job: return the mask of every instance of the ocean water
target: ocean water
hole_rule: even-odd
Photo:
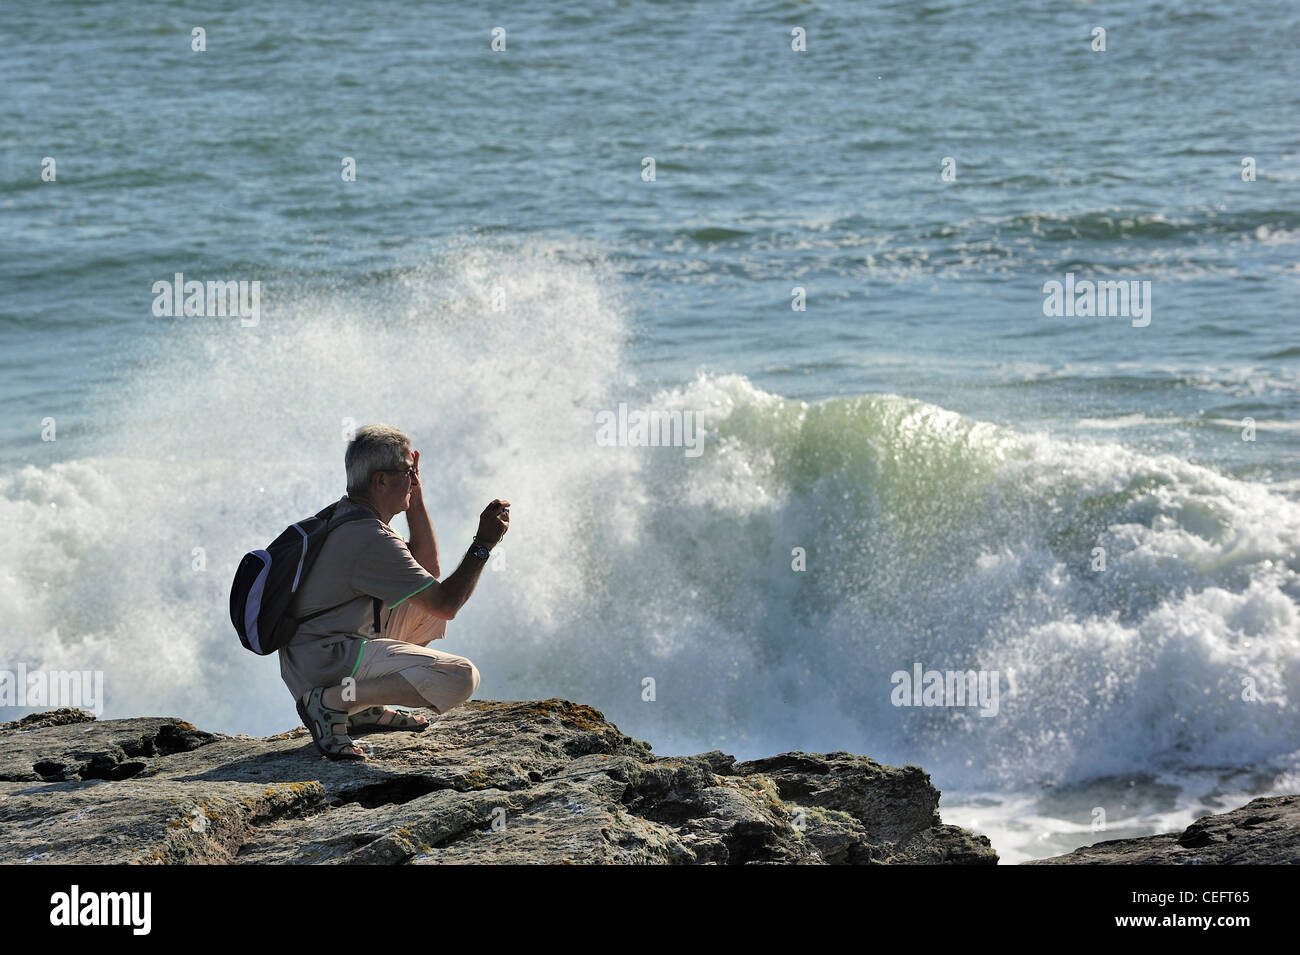
[[[1292,3],[1237,4],[989,3],[619,3],[490,12],[396,1],[346,8],[280,2],[192,11],[161,3],[5,5],[0,19],[0,451],[0,668],[102,670],[104,718],[175,714],[210,730],[268,735],[298,723],[275,661],[242,651],[227,617],[228,583],[242,554],[342,494],[344,435],[356,423],[392,422],[414,436],[444,565],[455,566],[490,498],[512,500],[512,530],[440,648],[471,657],[483,673],[482,699],[568,698],[590,704],[663,754],[847,750],[926,769],[943,793],[943,819],[987,833],[1007,863],[1102,840],[1181,828],[1197,816],[1300,787],[1300,227],[1300,10]],[[1149,280],[1149,320],[1044,315],[1044,282]],[[155,315],[153,284],[186,279],[260,282],[259,317]],[[922,669],[996,672],[997,707],[894,706],[895,673]],[[596,417],[623,404],[700,422],[701,449],[600,445]]]

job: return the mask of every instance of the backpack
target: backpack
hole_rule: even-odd
[[[306,574],[310,571],[328,534],[337,527],[354,520],[375,517],[366,509],[336,517],[337,500],[313,516],[291,525],[264,549],[252,551],[244,555],[235,573],[230,595],[230,617],[244,647],[260,655],[267,655],[287,645],[296,633],[300,624],[340,607],[356,598],[301,617],[290,614],[290,606]],[[376,634],[380,631],[380,600],[374,597],[374,622]]]

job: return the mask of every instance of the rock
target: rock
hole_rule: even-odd
[[[736,765],[732,773],[773,779],[780,801],[803,812],[809,823],[804,833],[827,862],[857,864],[873,862],[902,863],[996,864],[996,855],[986,838],[941,823],[938,808],[940,793],[931,785],[929,776],[916,766],[900,768],[884,766],[869,758],[839,751],[825,755],[789,753]]]
[[[357,738],[368,760],[335,763],[320,756],[303,727],[267,738],[205,732],[172,717],[100,721],[78,710],[59,710],[0,725],[0,863],[413,863],[877,864],[882,863],[996,864],[988,838],[940,823],[937,792],[919,767],[892,768],[847,752],[824,754],[788,753],[742,764],[718,750],[694,756],[659,757],[587,706],[554,699],[517,702],[470,701],[442,716],[425,709],[433,724],[422,733],[388,732]]]
[[[1024,863],[1029,864],[1080,864],[1084,865],[1115,864],[1300,864],[1300,794],[1259,798],[1236,810],[1200,818],[1182,832],[1103,842],[1079,848],[1068,854]]]
[[[56,710],[39,713],[31,714],[16,721],[0,723],[0,733],[24,731],[43,727],[90,721],[94,720],[95,716],[82,710],[74,708],[61,708]]]

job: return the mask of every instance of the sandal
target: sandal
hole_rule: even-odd
[[[365,756],[347,735],[340,736],[333,733],[332,726],[349,722],[347,710],[335,710],[324,706],[322,698],[326,687],[315,687],[308,695],[306,701],[298,700],[296,705],[304,726],[308,729],[318,750],[326,757],[337,760],[365,760]]]
[[[350,735],[363,735],[369,733],[401,730],[419,733],[427,729],[430,724],[429,719],[382,706],[372,706],[351,714],[348,723]]]

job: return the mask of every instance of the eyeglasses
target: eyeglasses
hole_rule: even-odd
[[[376,469],[376,473],[379,472],[398,474],[406,473],[413,481],[415,479],[417,474],[416,470],[413,466],[408,468],[386,469]]]

